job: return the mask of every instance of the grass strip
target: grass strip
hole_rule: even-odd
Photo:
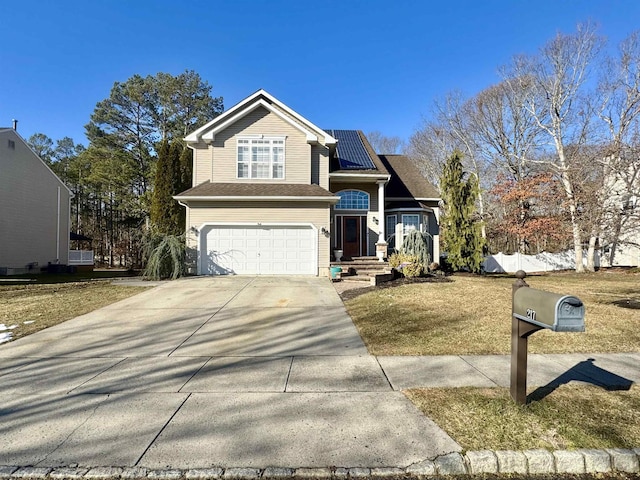
[[[442,428],[466,450],[520,450],[540,448],[549,449],[565,449],[588,448],[593,449],[616,448],[636,448],[640,443],[640,387],[634,384],[629,391],[607,391],[597,386],[573,384],[561,386],[538,395],[539,399],[524,406],[517,405],[510,398],[508,388],[455,388],[411,389],[403,393],[426,415]]]
[[[16,325],[10,331],[14,340],[68,320],[129,297],[144,291],[147,287],[138,287],[114,285],[106,281],[92,281],[88,282],[56,283],[52,284],[34,284],[15,286],[1,286],[0,291],[0,323],[8,327]]]
[[[386,355],[508,354],[510,350],[511,308],[511,288],[514,278],[482,276],[452,276],[453,281],[445,283],[419,283],[375,290],[345,301],[345,305],[372,355]],[[586,333],[557,333],[542,330],[529,338],[529,353],[599,353],[632,352],[640,350],[640,309],[624,308],[620,303],[621,299],[640,301],[640,274],[600,273],[593,274],[552,274],[526,278],[531,287],[579,297],[586,304]]]

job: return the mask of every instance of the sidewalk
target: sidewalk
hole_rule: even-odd
[[[51,469],[78,465],[88,468],[108,465],[131,469],[140,467],[152,470],[228,469],[245,468],[264,473],[264,468],[313,468],[400,469],[404,472],[419,465],[433,467],[436,458],[450,458],[460,467],[460,447],[406,399],[399,390],[416,387],[508,386],[509,356],[464,356],[396,357],[306,355],[285,357],[257,357],[21,358],[2,358],[1,384],[0,464]],[[600,355],[529,355],[529,390],[539,386],[558,385],[572,381],[594,383],[609,389],[627,388],[640,381],[640,353]]]
[[[450,356],[404,356],[378,357],[379,362],[394,390],[399,390],[418,387],[510,387],[510,355],[452,355]],[[528,387],[557,386],[573,381],[598,385],[609,389],[628,388],[634,383],[640,383],[640,353],[623,353],[619,354],[528,354]]]

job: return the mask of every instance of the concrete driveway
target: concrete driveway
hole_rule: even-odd
[[[128,299],[0,347],[0,465],[57,467],[75,465],[162,468],[257,467],[405,467],[461,448],[390,385],[376,358],[370,356],[329,280],[312,277],[239,277],[191,278],[165,284]]]

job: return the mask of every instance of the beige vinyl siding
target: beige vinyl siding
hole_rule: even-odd
[[[247,182],[254,183],[263,181],[272,182],[311,184],[311,146],[307,143],[305,134],[263,107],[259,107],[217,134],[213,145],[209,147],[213,161],[212,178],[214,182]],[[270,179],[237,179],[237,137],[244,135],[286,136],[285,145],[285,178],[280,180]]]
[[[328,190],[329,188],[329,178],[328,174],[329,170],[329,148],[318,145],[311,146],[311,183],[316,184]]]
[[[37,262],[39,267],[46,266],[49,262],[54,263],[68,264],[70,211],[70,192],[58,178],[28,147],[13,130],[0,131],[0,267],[17,268],[25,268],[29,263]],[[9,139],[15,143],[15,149],[9,149],[8,144]]]
[[[317,230],[318,238],[318,259],[319,275],[324,276],[328,275],[329,259],[329,239],[322,234],[322,228],[329,229],[329,209],[326,203],[306,202],[299,202],[293,207],[291,203],[281,202],[191,202],[189,210],[187,224],[187,244],[192,252],[197,246],[197,231],[206,223],[225,224],[223,223],[252,224],[260,223],[285,225],[290,224],[313,224]]]
[[[192,187],[208,181],[213,181],[212,176],[212,151],[206,143],[200,143],[193,146],[193,176]]]
[[[318,128],[311,128],[310,125],[303,124],[304,127],[317,136],[319,144],[324,144],[328,135],[325,131]],[[291,115],[274,104],[272,104],[274,108],[278,109],[281,113],[290,119],[296,122],[296,123],[300,123],[300,120]]]

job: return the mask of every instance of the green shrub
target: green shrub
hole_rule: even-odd
[[[426,269],[431,261],[431,256],[429,253],[429,246],[427,240],[428,233],[422,233],[417,230],[410,230],[404,238],[402,247],[402,251],[407,254],[417,257],[419,263]]]
[[[418,277],[423,275],[424,271],[423,265],[417,261],[417,257],[415,257],[415,261],[408,263],[403,266],[402,271],[405,277],[410,278]]]
[[[424,268],[417,256],[404,253],[395,253],[390,256],[388,260],[390,266],[401,272],[406,277],[411,278],[421,276],[424,272]]]
[[[185,240],[185,235],[164,235],[150,229],[145,235],[143,241],[143,252],[146,263],[143,273],[144,278],[152,280],[157,280],[169,278],[174,280],[185,274],[185,255],[186,251]]]

